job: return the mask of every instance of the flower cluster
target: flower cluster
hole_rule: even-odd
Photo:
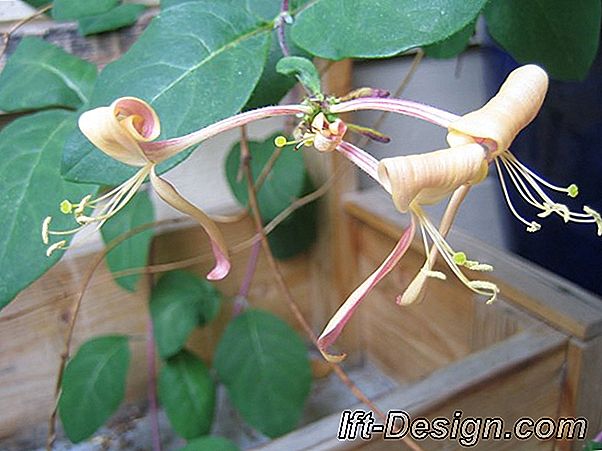
[[[50,237],[70,235],[94,225],[96,229],[122,209],[148,178],[155,191],[168,204],[197,220],[208,234],[216,261],[215,268],[206,276],[214,281],[226,276],[230,268],[227,246],[219,229],[207,215],[180,195],[174,186],[157,174],[156,165],[176,154],[221,132],[264,118],[283,115],[294,115],[301,118],[292,142],[280,135],[275,141],[276,148],[292,144],[295,148],[312,147],[321,152],[339,152],[374,179],[390,194],[397,210],[411,215],[410,225],[385,260],[345,301],[331,319],[318,339],[320,350],[329,361],[340,361],[345,355],[332,355],[328,351],[354,312],[376,284],[392,270],[408,249],[418,229],[424,244],[426,260],[414,279],[397,298],[397,304],[406,305],[419,301],[423,296],[428,278],[446,279],[446,274],[433,269],[439,253],[453,274],[469,289],[492,302],[500,290],[492,281],[469,278],[463,270],[474,272],[492,271],[490,265],[468,259],[464,252],[453,249],[445,238],[458,208],[470,187],[484,180],[491,164],[495,165],[510,211],[533,232],[540,230],[541,224],[518,215],[508,196],[506,180],[510,179],[518,192],[530,205],[540,210],[539,218],[558,213],[566,222],[596,223],[598,235],[602,235],[602,219],[599,213],[584,205],[583,212],[574,212],[548,195],[544,189],[556,190],[574,198],[578,193],[578,186],[558,187],[548,182],[521,163],[509,150],[516,135],[533,120],[542,105],[548,86],[547,73],[537,66],[527,65],[512,72],[497,94],[482,108],[461,117],[439,109],[406,100],[389,98],[385,91],[369,88],[359,89],[340,99],[322,96],[318,99],[309,99],[300,105],[266,107],[236,115],[181,137],[157,141],[160,134],[159,119],[152,107],[140,99],[128,97],[118,99],[111,105],[86,112],[80,117],[79,127],[92,143],[108,155],[139,170],[130,179],[96,199],[86,196],[77,203],[63,201],[59,207],[64,214],[72,214],[78,226],[66,231],[50,230],[51,218],[45,218],[42,227],[42,239],[48,246],[47,254],[68,247],[65,238],[50,244]],[[358,147],[345,140],[348,131],[354,131],[382,142],[389,142],[388,138],[374,130],[344,122],[338,114],[359,110],[379,110],[408,115],[446,128],[449,147],[421,154],[388,158],[379,161]],[[434,225],[424,211],[423,206],[439,202],[452,195],[439,229]]]

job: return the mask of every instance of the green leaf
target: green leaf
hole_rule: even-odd
[[[35,8],[39,8],[47,5],[53,2],[51,1],[53,0],[23,0],[24,2],[29,4]]]
[[[146,9],[146,5],[136,4],[122,4],[105,13],[93,16],[81,18],[79,21],[79,32],[85,36],[114,30],[134,24],[141,13]]]
[[[594,441],[596,440],[591,440],[585,446],[583,451],[595,451],[602,450],[602,442]]]
[[[277,72],[286,75],[295,75],[304,86],[314,95],[319,95],[321,92],[321,87],[320,76],[314,64],[307,58],[294,56],[290,56],[281,59],[277,64],[276,68]]]
[[[239,447],[229,440],[222,437],[203,437],[191,441],[184,447],[178,451],[239,451]]]
[[[598,49],[601,19],[601,2],[597,0],[583,0],[576,2],[568,2],[564,0],[532,0],[527,2],[520,0],[491,1],[485,11],[489,31],[493,38],[520,63],[537,63],[543,66],[552,77],[565,80],[584,79],[596,55]]]
[[[451,58],[456,56],[466,49],[473,34],[475,29],[475,23],[473,22],[446,39],[438,43],[432,44],[424,47],[425,54],[430,57],[442,59]]]
[[[207,281],[193,274],[183,271],[174,271],[164,275],[153,289],[150,304],[150,310],[153,321],[156,341],[160,356],[166,358],[179,352],[184,346],[190,334],[195,327],[205,325],[214,319],[219,312],[221,301],[221,295],[214,286]]]
[[[84,343],[66,367],[62,381],[62,389],[59,401],[59,410],[62,423],[66,434],[72,442],[77,443],[91,436],[116,411],[124,396],[127,372],[130,360],[130,351],[128,347],[128,338],[124,336],[105,336],[93,338]]]
[[[222,336],[214,358],[214,366],[221,380],[227,388],[231,400],[242,416],[247,422],[269,437],[276,437],[284,434],[295,428],[300,418],[311,384],[311,374],[305,345],[293,329],[280,319],[269,313],[257,310],[247,310],[232,321]]]
[[[317,222],[318,212],[317,203],[314,201],[300,208],[294,212],[271,232],[268,236],[268,240],[273,254],[277,259],[284,260],[292,258],[305,251],[314,243],[317,238]],[[308,175],[306,176],[305,188],[302,193],[302,197],[314,190]]]
[[[293,201],[301,195],[304,185],[306,171],[304,165],[302,153],[285,147],[258,192],[258,201],[262,218],[266,222],[271,220],[275,217]],[[243,206],[247,205],[248,197],[245,179],[237,180],[240,161],[240,144],[236,143],[232,148],[227,156],[225,168],[227,180],[234,195]],[[256,181],[275,150],[274,139],[277,135],[273,135],[263,142],[249,142],[249,148],[251,155],[251,169],[254,178]]]
[[[200,0],[176,5],[164,10],[151,23],[139,39],[122,58],[106,67],[99,77],[91,102],[92,106],[108,105],[115,99],[122,96],[134,96],[144,99],[155,108],[161,120],[162,139],[189,133],[236,113],[245,105],[261,74],[266,59],[272,25],[264,22],[238,6],[240,0],[226,0],[222,1]],[[78,132],[66,145],[63,172],[70,180],[115,185],[132,175],[135,170],[122,164],[98,151]],[[179,159],[170,160],[160,167],[161,172],[171,167],[188,154],[184,153]]]
[[[317,0],[297,16],[292,31],[293,40],[300,46],[314,55],[329,59],[338,60],[349,57],[375,58],[391,56],[415,47],[419,47],[441,41],[452,35],[476,19],[487,0],[377,0],[368,2],[361,0]]]
[[[52,11],[52,17],[56,20],[62,21],[69,20],[76,20],[85,17],[92,16],[104,13],[118,6],[119,0],[95,0],[91,1],[75,0],[54,0]]]
[[[105,223],[101,230],[103,240],[107,244],[121,235],[138,226],[152,222],[154,218],[154,209],[147,192],[138,192],[123,209]],[[109,268],[113,273],[127,269],[144,267],[147,263],[152,238],[154,234],[153,229],[148,229],[129,238],[122,242],[108,253],[106,260]],[[141,275],[136,274],[114,279],[120,286],[129,291],[135,291]]]
[[[208,370],[204,363],[194,355],[186,351],[183,351],[166,361],[160,373],[158,383],[158,390],[160,401],[165,410],[173,429],[183,438],[190,439],[204,435],[209,433],[213,420],[215,405],[215,385],[209,374]]]
[[[97,72],[96,66],[67,53],[60,48],[34,37],[25,37],[19,44],[15,52],[9,59],[3,71],[0,75],[0,109],[11,112],[44,108],[56,106],[76,109],[88,100],[95,81]]]
[[[70,183],[63,181],[58,171],[61,155],[61,150],[66,137],[75,126],[75,113],[54,110],[23,117],[16,120],[4,128],[0,133],[0,155],[4,155],[0,162],[0,275],[0,308],[4,307],[23,289],[39,277],[59,260],[61,252],[57,252],[49,258],[45,255],[47,247],[43,244],[41,234],[42,222],[47,215],[53,215],[52,228],[56,230],[69,229],[76,225],[72,218],[62,215],[59,211],[59,203],[66,198],[79,201],[85,194],[96,192],[95,187]]]

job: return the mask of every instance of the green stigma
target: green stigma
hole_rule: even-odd
[[[463,265],[467,262],[467,258],[465,253],[463,252],[455,252],[453,255],[453,261],[458,265]]]
[[[72,203],[69,201],[65,199],[60,204],[60,211],[64,214],[68,214],[72,213],[73,207],[74,207]]]
[[[575,184],[571,184],[571,185],[567,187],[567,192],[569,197],[573,198],[577,197],[577,196],[579,192],[578,186]]]

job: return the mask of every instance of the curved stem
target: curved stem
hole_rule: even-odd
[[[198,144],[205,140],[225,131],[242,126],[255,121],[271,117],[301,114],[307,114],[311,112],[311,108],[304,105],[285,105],[283,106],[271,106],[245,112],[236,115],[222,120],[186,135],[165,140],[146,143],[141,143],[140,145],[149,158],[162,161],[180,152],[185,148]]]
[[[367,97],[339,103],[331,106],[329,111],[335,114],[354,111],[367,110],[378,110],[391,112],[405,115],[423,120],[445,128],[449,126],[451,122],[459,119],[459,116],[431,106],[403,99]]]

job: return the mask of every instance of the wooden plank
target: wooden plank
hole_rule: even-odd
[[[384,411],[399,409],[407,411],[412,417],[425,416],[429,418],[444,416],[450,418],[453,411],[459,409],[464,412],[463,416],[501,416],[509,426],[516,418],[528,415],[537,418],[544,416],[556,416],[563,370],[567,337],[544,325],[531,328],[488,349],[475,353],[436,372],[419,382],[396,390],[376,400],[377,405]],[[389,446],[379,438],[369,442],[339,442],[336,437],[341,414],[334,414],[272,442],[260,449],[267,451],[286,449],[307,450],[379,449],[399,449],[400,444],[394,442]],[[538,449],[551,449],[553,445],[548,442],[528,441],[524,442],[509,441],[505,442],[482,442],[477,449],[533,449],[537,446],[544,447]],[[454,442],[420,443],[426,449],[441,449],[442,445],[453,446]],[[354,405],[350,409],[362,409],[362,405]],[[505,400],[496,403],[491,400]]]
[[[602,431],[602,337],[598,337],[592,340],[585,342],[575,338],[570,339],[567,354],[567,367],[559,413],[560,417],[577,417],[582,416],[588,419],[588,439],[592,439],[598,432]],[[583,448],[584,442],[562,442],[557,445],[559,450],[567,450],[572,449],[576,451]]]
[[[587,340],[602,334],[602,300],[568,281],[516,256],[507,254],[475,240],[456,230],[450,231],[450,240],[457,249],[461,249],[477,260],[492,264],[495,269],[490,279],[498,283],[502,292],[507,299],[531,314],[580,339]],[[347,197],[346,209],[349,214],[368,225],[393,237],[398,237],[408,220],[406,215],[399,214],[386,194],[382,190],[374,189],[351,194]]]

